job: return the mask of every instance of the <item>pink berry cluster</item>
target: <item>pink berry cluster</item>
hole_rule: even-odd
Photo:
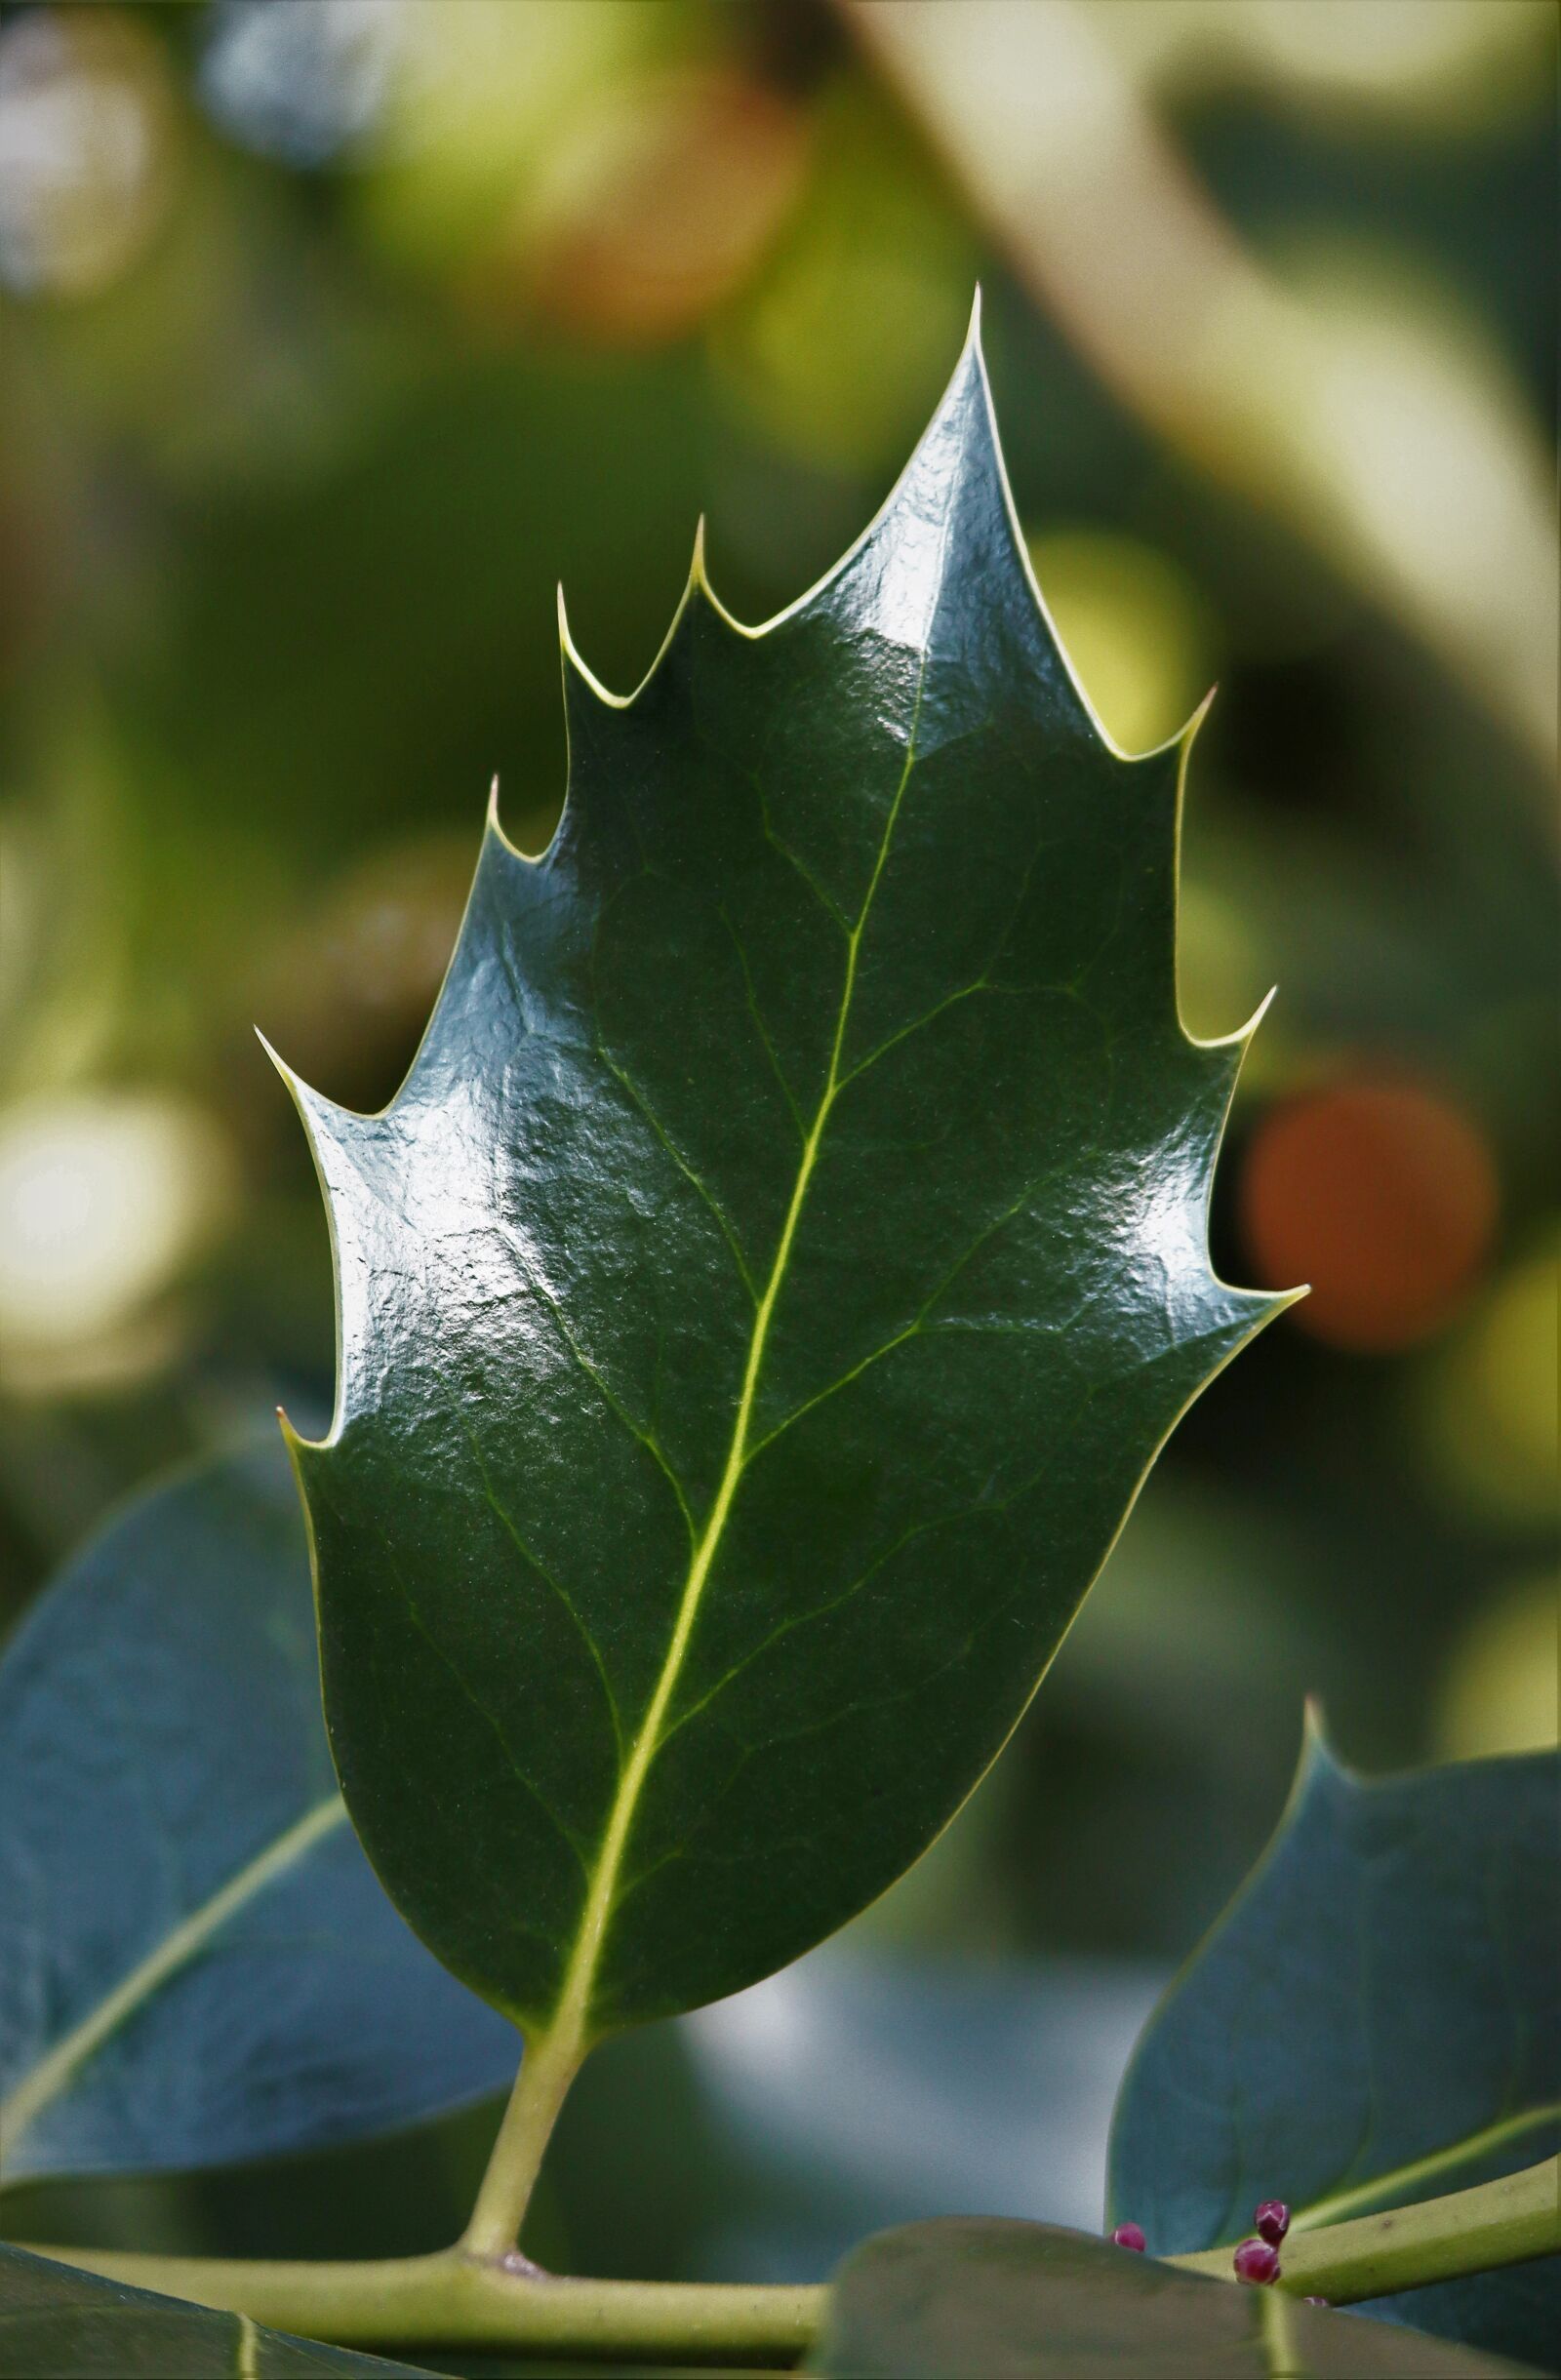
[[[1263,2200],[1254,2211],[1255,2236],[1243,2241],[1234,2250],[1233,2261],[1237,2281],[1252,2285],[1268,2285],[1279,2280],[1281,2268],[1278,2250],[1290,2228],[1290,2209],[1282,2201]],[[1111,2235],[1114,2245],[1142,2253],[1147,2245],[1144,2232],[1136,2222],[1128,2221],[1118,2224]],[[1302,2302],[1316,2306],[1327,2306],[1327,2299],[1310,2295]]]
[[[1256,2236],[1243,2241],[1234,2251],[1233,2262],[1237,2281],[1254,2285],[1268,2285],[1279,2280],[1281,2268],[1278,2250],[1290,2227],[1289,2207],[1278,2200],[1265,2200],[1259,2204],[1254,2213]]]

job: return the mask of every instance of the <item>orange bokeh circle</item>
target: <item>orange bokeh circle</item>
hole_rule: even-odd
[[[1285,1288],[1309,1281],[1312,1293],[1295,1309],[1295,1320],[1314,1336],[1336,1347],[1366,1352],[1395,1351],[1430,1336],[1456,1312],[1490,1249],[1499,1207],[1498,1178],[1487,1142],[1477,1124],[1446,1095],[1403,1077],[1355,1076],[1293,1098],[1269,1113],[1248,1147],[1239,1186],[1239,1218],[1245,1244],[1263,1287]]]

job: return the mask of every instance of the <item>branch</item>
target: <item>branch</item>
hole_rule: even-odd
[[[271,2327],[354,2347],[482,2347],[582,2357],[643,2360],[792,2362],[810,2346],[820,2321],[822,2288],[638,2282],[551,2277],[521,2260],[478,2260],[455,2249],[419,2257],[370,2262],[261,2262],[28,2244],[31,2252],[120,2281],[248,2318]]]
[[[1331,2304],[1348,2304],[1561,2252],[1561,2159],[1555,2158],[1517,2173],[1439,2198],[1304,2233],[1292,2232],[1283,2248],[1282,2288],[1293,2294],[1325,2296]],[[1165,2260],[1180,2268],[1232,2281],[1232,2252],[1229,2246]]]
[[[476,2259],[460,2250],[380,2263],[255,2262],[42,2246],[31,2251],[131,2284],[248,2317],[272,2327],[358,2347],[470,2347],[644,2360],[791,2363],[809,2348],[820,2328],[824,2288],[636,2282],[550,2277],[513,2258]],[[1346,2304],[1561,2252],[1561,2160],[1553,2159],[1521,2173],[1434,2200],[1290,2238],[1285,2247],[1282,2290]],[[1167,2259],[1175,2267],[1234,2281],[1229,2247]]]

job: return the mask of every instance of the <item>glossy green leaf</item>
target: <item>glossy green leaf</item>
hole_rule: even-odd
[[[1155,2013],[1125,2081],[1115,2119],[1110,2161],[1112,2220],[1136,2219],[1161,2255],[1203,2249],[1244,2236],[1259,2199],[1284,2198],[1301,2228],[1448,2192],[1541,2162],[1561,2144],[1561,1759],[1549,1753],[1467,1764],[1374,1782],[1353,1776],[1310,1728],[1293,1797],[1268,1854]],[[1550,2258],[1381,2301],[1399,2320],[1546,2362],[1561,2332],[1561,2258]]]
[[[1221,1285],[1206,1257],[1209,1180],[1242,1043],[1194,1046],[1180,1028],[1175,987],[1175,841],[1185,740],[1132,763],[1108,749],[1072,682],[1026,573],[975,339],[884,513],[829,578],[760,633],[736,626],[696,573],[665,648],[631,703],[605,694],[565,645],[572,780],[563,823],[540,862],[519,856],[491,823],[452,971],[409,1080],[382,1115],[356,1117],[298,1087],[331,1207],[340,1311],[339,1410],[326,1443],[297,1448],[314,1536],[328,1724],[353,1821],[399,1906],[454,1970],[537,2034],[577,2041],[731,1993],[796,1956],[878,1893],[938,1833],[1004,1743],[1079,1606],[1155,1452],[1188,1402],[1280,1302]]]
[[[382,2380],[418,2380],[416,2367],[288,2336],[247,2320],[107,2281],[15,2248],[0,2245],[0,2380],[289,2380],[310,2374],[380,2375]]]
[[[514,2061],[510,2029],[442,1971],[398,1919],[363,1857],[337,1794],[322,1725],[305,1537],[284,1453],[276,1445],[182,1475],[115,1518],[34,1608],[0,1661],[0,2180],[195,2166],[343,2141],[417,2120],[503,2084]]]
[[[961,2219],[922,2224],[881,2235],[855,2251],[836,2276],[822,2335],[808,2368],[849,2380],[1456,2380],[1522,2371],[1522,2365],[1398,2328],[1306,2306],[1273,2291],[1185,2274],[1089,2236],[1015,2221]]]

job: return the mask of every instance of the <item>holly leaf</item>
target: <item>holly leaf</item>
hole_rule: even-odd
[[[130,1506],[91,1542],[25,1618],[0,1668],[0,2181],[201,2166],[362,2138],[504,2086],[514,2063],[510,2029],[439,1969],[386,1901],[344,1817],[322,1727],[305,1535],[283,1450],[274,1444],[184,1474]]]
[[[278,2333],[248,2320],[96,2277],[9,2246],[0,2245],[0,2380],[296,2380],[311,2374],[361,2375],[363,2380],[427,2380],[416,2367]]]
[[[871,2239],[845,2261],[828,2295],[823,2332],[807,2368],[860,2380],[1074,2380],[1132,2374],[1135,2380],[1461,2380],[1520,2372],[1522,2365],[1406,2330],[1308,2307],[1272,2288],[1249,2287],[1181,2272],[1095,2238],[1041,2225],[1000,2220],[953,2219],[914,2225]]]
[[[1111,2220],[1136,2219],[1157,2255],[1196,2251],[1248,2234],[1259,2200],[1286,2200],[1298,2231],[1471,2186],[1537,2163],[1561,2147],[1561,1868],[1555,1860],[1561,1756],[1547,1753],[1471,1763],[1371,1782],[1339,1765],[1313,1722],[1290,1804],[1263,1861],[1163,2001],[1143,2035],[1118,2099],[1110,2154]],[[1376,2312],[1542,2363],[1549,2361],[1561,2318],[1561,2258],[1546,2258],[1377,2301]]]
[[[383,1114],[353,1116],[297,1085],[331,1210],[340,1303],[339,1409],[325,1442],[294,1445],[313,1532],[328,1726],[344,1794],[371,1857],[411,1923],[460,1977],[562,2051],[619,2027],[728,1995],[792,1959],[881,1891],[945,1824],[1011,1733],[1180,1412],[1282,1301],[1221,1285],[1206,1256],[1209,1179],[1243,1042],[1197,1046],[1181,1030],[1175,991],[1175,846],[1186,737],[1135,762],[1109,748],[1071,678],[1027,573],[974,335],[935,419],[877,522],[822,584],[760,632],[734,623],[696,570],[663,652],[632,701],[606,694],[565,642],[571,788],[561,827],[540,861],[517,854],[491,820],[455,960],[412,1074]]]

